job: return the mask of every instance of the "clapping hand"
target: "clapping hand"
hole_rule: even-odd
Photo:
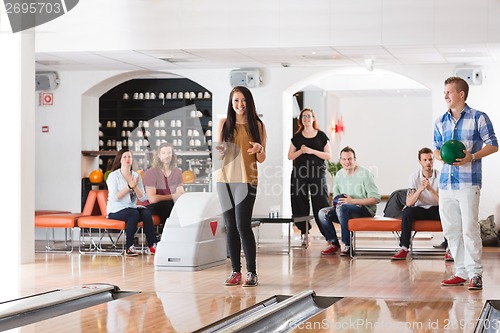
[[[300,149],[301,153],[304,154],[310,154],[310,148],[304,145],[302,145]]]
[[[218,145],[215,147],[219,154],[219,159],[223,159],[224,158],[225,148],[224,144],[220,143],[222,144]]]
[[[133,177],[133,180],[128,184],[132,189],[136,187],[138,183],[138,178],[141,176],[139,175],[135,177]]]
[[[422,192],[423,191],[429,187],[430,185],[430,184],[429,180],[425,178],[425,179],[422,180],[420,188]]]

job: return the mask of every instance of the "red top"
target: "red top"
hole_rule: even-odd
[[[168,177],[163,174],[162,170],[155,168],[151,168],[146,171],[144,178],[144,183],[145,187],[152,187],[156,188],[156,194],[161,195],[166,195],[170,194],[175,193],[177,187],[183,185],[182,180],[182,172],[180,168],[173,169]],[[147,200],[142,203],[146,206],[150,204]]]

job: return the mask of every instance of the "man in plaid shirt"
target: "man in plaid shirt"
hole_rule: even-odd
[[[480,233],[480,227],[478,222],[480,190],[482,182],[482,158],[498,151],[498,142],[491,122],[486,113],[470,108],[466,103],[469,87],[466,81],[459,77],[451,77],[445,80],[444,95],[448,108],[447,112],[436,120],[434,128],[434,155],[437,160],[441,160],[440,149],[445,142],[452,139],[460,141],[465,145],[465,157],[456,159],[453,165],[444,164],[441,173],[439,184],[439,209],[444,235],[455,260],[456,274],[440,283],[444,286],[451,286],[462,285],[469,279],[469,290],[482,290],[482,279],[483,267],[481,263],[482,243]]]

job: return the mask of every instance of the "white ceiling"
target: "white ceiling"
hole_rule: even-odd
[[[367,59],[373,60],[374,67],[386,65],[402,64],[406,65],[429,64],[483,64],[500,62],[500,43],[488,44],[450,45],[434,46],[430,45],[386,46],[376,46],[368,47],[364,46],[303,48],[263,48],[241,49],[204,49],[176,50],[133,50],[93,52],[70,52],[36,53],[36,67],[37,71],[46,70],[81,70],[85,71],[106,70],[155,70],[210,68],[283,67],[289,66],[298,67],[327,66],[367,66]]]
[[[61,52],[36,54],[36,71],[93,71],[106,70],[129,71],[166,71],[178,69],[251,68],[294,67],[346,67],[363,69],[367,78],[362,80],[358,75],[353,85],[346,85],[347,80],[342,80],[341,86],[328,79],[311,83],[323,91],[333,91],[340,96],[346,97],[365,96],[421,96],[430,94],[427,90],[410,83],[406,84],[397,79],[386,76],[376,84],[371,84],[365,89],[359,86],[360,82],[370,82],[370,72],[365,70],[371,65],[376,69],[385,65],[411,65],[434,64],[481,65],[500,62],[500,43],[495,44],[479,44],[435,46],[427,45],[391,46],[366,46],[302,48],[271,48],[225,49],[155,50],[135,50],[92,52]]]

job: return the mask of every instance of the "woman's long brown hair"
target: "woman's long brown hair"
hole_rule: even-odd
[[[308,108],[303,108],[305,109],[302,109],[297,120],[298,128],[295,134],[302,132],[302,131],[304,128],[304,126],[302,122],[302,117],[303,113],[307,111],[311,112],[314,119],[315,120],[316,118],[313,110]],[[316,131],[317,130],[319,129],[316,121],[314,121],[313,123],[313,127]]]
[[[261,143],[261,138],[260,129],[262,126],[262,121],[257,114],[253,97],[249,89],[245,87],[241,86],[237,86],[232,89],[230,94],[228,103],[226,120],[222,128],[222,142],[234,142],[234,133],[236,121],[236,114],[233,108],[232,103],[232,97],[235,92],[239,92],[243,94],[246,102],[246,114],[245,112],[248,127],[253,140],[258,143]]]

